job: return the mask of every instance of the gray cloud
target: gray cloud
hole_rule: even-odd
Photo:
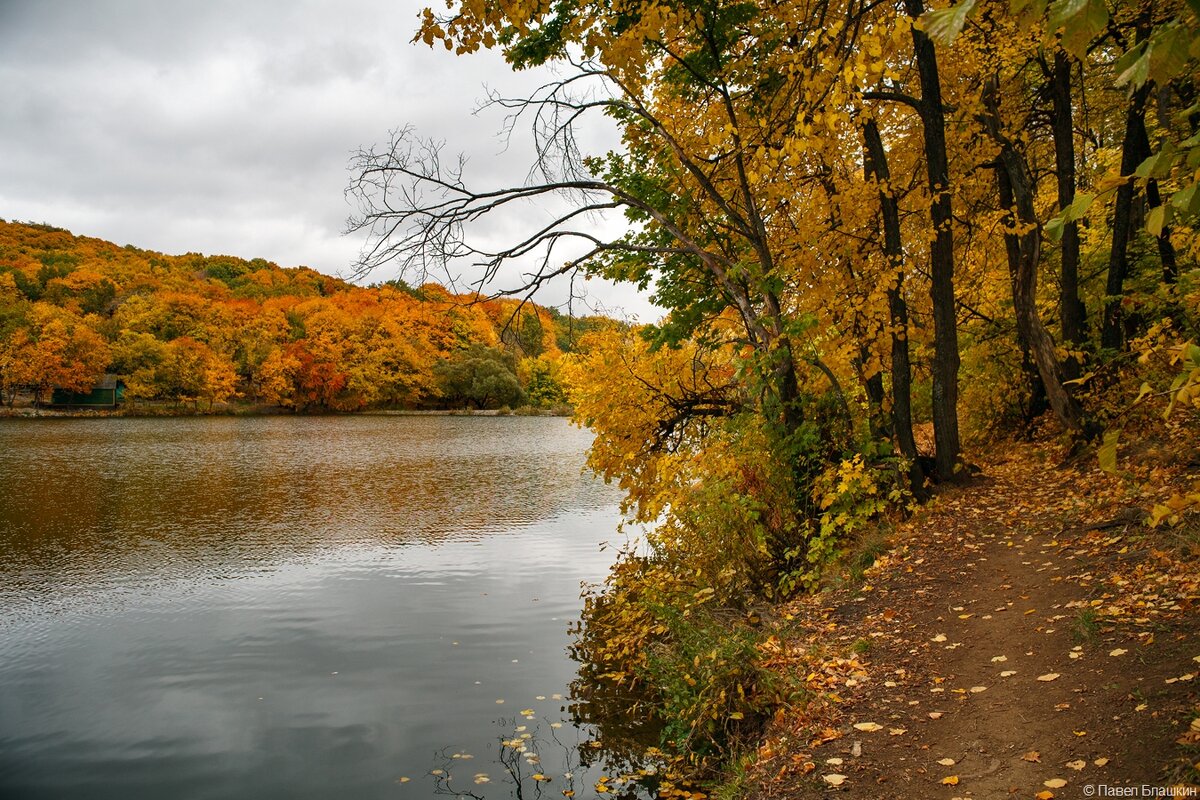
[[[510,96],[525,94],[548,76],[536,71],[513,73],[494,52],[464,57],[410,43],[422,4],[411,0],[356,0],[334,4],[311,2],[244,2],[166,3],[155,0],[93,0],[0,1],[0,195],[0,217],[48,222],[84,234],[172,253],[195,251],[267,258],[284,265],[305,264],[329,273],[346,272],[363,241],[340,234],[350,209],[343,198],[349,155],[358,147],[386,140],[388,130],[407,124],[469,156],[468,178],[484,186],[522,182],[532,160],[528,142],[519,138],[506,147],[499,135],[504,116],[493,111],[472,115],[488,86]],[[649,319],[658,314],[634,289],[591,283],[592,298]],[[600,149],[614,134],[602,125],[583,134]],[[505,223],[499,220],[478,232],[491,242],[503,238]],[[561,303],[566,286],[549,291],[544,300]]]

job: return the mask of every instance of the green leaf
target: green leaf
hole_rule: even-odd
[[[1115,70],[1118,76],[1115,82],[1119,87],[1131,82],[1134,88],[1141,86],[1149,76],[1149,55],[1147,41],[1137,44],[1120,57],[1116,63]]]
[[[1177,212],[1185,215],[1194,213],[1198,210],[1194,207],[1200,203],[1200,196],[1197,195],[1197,184],[1193,183],[1192,184],[1176,192],[1171,196],[1170,203]]]
[[[963,0],[954,6],[944,9],[936,10],[927,12],[920,17],[919,26],[936,43],[943,46],[950,46],[960,33],[969,15],[976,5],[976,0]]]
[[[1189,57],[1189,52],[1194,38],[1187,29],[1177,22],[1159,27],[1151,37],[1149,49],[1149,77],[1161,84],[1166,84],[1185,71]]]
[[[1048,235],[1056,241],[1061,238],[1064,225],[1077,220],[1084,216],[1096,198],[1096,194],[1085,192],[1078,193],[1072,203],[1057,215],[1048,221],[1044,229]]]
[[[1045,233],[1054,241],[1060,241],[1063,234],[1063,230],[1065,225],[1065,221],[1061,215],[1052,218],[1045,224],[1044,229]]]
[[[1057,30],[1064,27],[1087,7],[1089,0],[1054,0],[1049,7],[1048,25],[1051,30]]]
[[[1089,0],[1082,13],[1078,14],[1063,28],[1062,41],[1063,48],[1080,60],[1086,58],[1089,45],[1098,35],[1106,30],[1109,20],[1109,13],[1104,0]]]
[[[1111,474],[1117,474],[1117,449],[1121,430],[1117,429],[1104,432],[1102,443],[1097,452],[1100,466],[1102,470]]]
[[[1134,175],[1139,178],[1162,178],[1168,176],[1173,165],[1176,148],[1168,141],[1161,151],[1145,159],[1135,170]]]
[[[1156,238],[1161,236],[1166,223],[1166,214],[1169,207],[1165,205],[1161,205],[1151,209],[1148,213],[1146,219],[1146,230]]]
[[[1067,208],[1064,213],[1066,221],[1074,221],[1079,219],[1085,215],[1097,196],[1094,193],[1084,192],[1077,194],[1073,201]]]

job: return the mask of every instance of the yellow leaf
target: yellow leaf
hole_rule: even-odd
[[[1065,787],[1069,783],[1065,780],[1060,778],[1055,778],[1044,781],[1043,785],[1051,789],[1056,789]]]
[[[957,785],[959,782],[959,778],[956,774],[951,776],[948,776],[942,779],[941,783],[944,785]]]

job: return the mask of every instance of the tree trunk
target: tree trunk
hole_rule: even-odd
[[[990,137],[1000,145],[999,161],[1010,190],[1019,228],[1006,233],[1006,244],[1015,240],[1016,247],[1009,247],[1010,258],[1016,257],[1016,269],[1012,279],[1012,290],[1019,337],[1028,342],[1051,408],[1067,428],[1078,435],[1085,432],[1082,410],[1065,389],[1060,365],[1053,340],[1040,318],[1036,306],[1037,273],[1040,259],[1042,226],[1034,208],[1034,187],[1026,159],[1000,126],[998,81],[994,75],[985,84],[983,121]]]
[[[1076,175],[1071,76],[1071,62],[1066,53],[1060,49],[1055,53],[1051,85],[1053,100],[1053,136],[1055,153],[1058,199],[1060,209],[1066,209],[1075,199],[1077,179]],[[1061,244],[1060,289],[1060,324],[1064,343],[1070,350],[1079,350],[1083,345],[1087,313],[1079,295],[1079,276],[1080,242],[1077,221],[1064,223]],[[1080,365],[1075,357],[1069,357],[1063,363],[1064,375],[1068,381],[1079,377]]]
[[[912,34],[921,88],[920,104],[928,182],[931,199],[930,217],[935,235],[930,251],[932,311],[935,341],[932,374],[932,411],[935,441],[935,462],[938,480],[949,481],[955,478],[961,449],[957,413],[959,357],[954,282],[954,254],[951,199],[945,135],[945,123],[936,55],[933,41],[915,25]],[[923,0],[904,0],[906,13],[915,20],[925,11]]]
[[[1170,239],[1171,233],[1170,225],[1163,225],[1160,233],[1156,238],[1156,245],[1161,261],[1163,281],[1168,284],[1176,283],[1178,276],[1178,268],[1175,250]],[[1152,154],[1143,114],[1142,119],[1133,132],[1135,136],[1136,160],[1138,165]],[[1148,209],[1153,209],[1163,205],[1156,178],[1149,178],[1146,182],[1145,192]]]
[[[1132,233],[1132,210],[1135,188],[1132,176],[1140,162],[1141,144],[1146,137],[1144,119],[1146,103],[1152,84],[1147,82],[1133,92],[1126,114],[1124,139],[1122,144],[1121,175],[1128,179],[1117,188],[1109,263],[1106,284],[1106,294],[1101,333],[1101,346],[1114,350],[1123,346],[1124,339],[1122,304],[1125,280],[1129,272],[1128,246]],[[1141,43],[1148,35],[1148,24],[1142,23],[1138,26],[1137,41]]]
[[[907,304],[903,294],[904,262],[898,203],[890,185],[890,169],[876,120],[870,119],[863,125],[864,147],[864,172],[867,180],[876,180],[879,188],[884,253],[893,272],[889,279],[887,291],[890,321],[892,377],[892,426],[900,452],[910,463],[910,486],[914,494],[923,494],[925,474],[919,468],[911,415],[911,368],[908,338],[908,315]]]
[[[1010,275],[1010,282],[1015,297],[1022,256],[1020,237],[1015,233],[1017,223],[1013,210],[1014,206],[1013,189],[1008,173],[1003,164],[998,161],[995,166],[998,193],[1001,207],[1005,213],[1003,222],[1005,230],[1003,236]],[[1022,354],[1022,371],[1026,374],[1030,395],[1030,402],[1025,414],[1027,424],[1040,415],[1047,409],[1047,396],[1044,382],[1036,363],[1032,357],[1028,333],[1024,326],[1017,324],[1017,342]]]

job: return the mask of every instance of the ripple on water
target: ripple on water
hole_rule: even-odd
[[[424,776],[441,747],[475,752],[470,773],[490,770],[503,712],[559,713],[563,701],[533,699],[564,693],[575,668],[564,656],[567,623],[579,613],[579,582],[602,579],[610,557],[597,544],[612,538],[617,518],[614,490],[580,474],[589,435],[553,418],[340,417],[321,418],[14,421],[0,426],[0,549],[0,795],[54,796],[89,791],[89,797],[393,796],[398,775]]]

